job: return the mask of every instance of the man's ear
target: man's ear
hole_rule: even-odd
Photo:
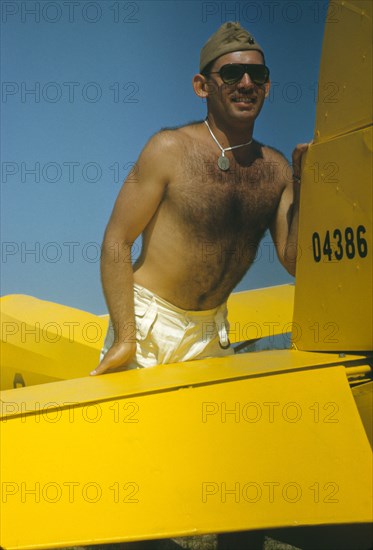
[[[270,89],[270,80],[268,80],[268,82],[264,84],[265,90],[265,97],[266,99],[269,95]]]
[[[207,98],[209,94],[209,86],[206,77],[201,74],[196,74],[193,78],[192,83],[194,90],[195,93],[198,97],[203,98]]]

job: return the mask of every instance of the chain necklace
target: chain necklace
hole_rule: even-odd
[[[225,156],[225,152],[251,144],[253,140],[251,139],[249,142],[242,144],[230,147],[224,148],[222,147],[213,133],[210,127],[207,119],[204,121],[210,133],[216,144],[217,144],[221,151],[221,155],[218,159],[218,166],[221,170],[225,171],[229,169],[230,165],[230,163],[229,159]]]

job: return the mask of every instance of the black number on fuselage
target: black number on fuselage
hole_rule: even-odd
[[[13,388],[21,387],[25,387],[26,385],[22,374],[18,373],[16,373],[13,380]]]

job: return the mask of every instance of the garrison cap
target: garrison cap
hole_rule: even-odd
[[[237,51],[250,50],[256,50],[262,53],[264,59],[264,54],[262,49],[253,36],[237,22],[226,22],[211,36],[201,50],[200,57],[200,72],[202,72],[209,63],[219,57],[225,54]]]

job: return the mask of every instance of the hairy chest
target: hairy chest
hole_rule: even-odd
[[[166,199],[171,210],[188,229],[201,238],[214,240],[218,239],[245,238],[255,236],[260,238],[273,219],[278,206],[282,190],[279,180],[273,167],[261,160],[256,161],[246,168],[232,162],[230,170],[226,172],[220,170],[217,165],[217,159],[207,159],[197,155],[193,158],[180,164],[176,177],[169,187]]]

